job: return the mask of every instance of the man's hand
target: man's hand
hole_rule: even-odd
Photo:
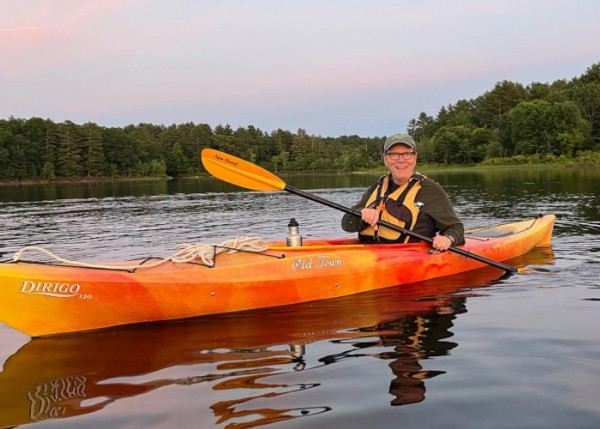
[[[367,223],[368,224],[376,230],[378,229],[377,221],[378,222],[379,221],[380,211],[376,209],[370,208],[363,208],[361,211],[362,218],[363,222]]]

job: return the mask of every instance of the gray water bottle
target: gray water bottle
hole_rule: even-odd
[[[286,239],[286,243],[288,247],[297,247],[302,246],[302,238],[299,232],[299,225],[295,218],[292,218],[288,225],[288,235]]]

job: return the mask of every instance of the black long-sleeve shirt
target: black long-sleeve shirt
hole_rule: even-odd
[[[413,231],[419,233],[419,223],[427,222],[423,216],[427,216],[435,225],[440,234],[453,237],[455,245],[459,245],[464,244],[464,226],[455,213],[452,205],[447,195],[439,183],[426,177],[421,183],[421,188],[416,197],[415,202],[423,203],[420,209],[419,217]],[[359,232],[364,229],[367,225],[360,217],[347,213],[342,217],[342,230],[349,232]],[[378,183],[376,182],[364,193],[359,203],[353,206],[353,210],[359,211],[365,207],[369,198],[374,191]],[[389,193],[392,193],[398,186],[390,180],[390,189]]]

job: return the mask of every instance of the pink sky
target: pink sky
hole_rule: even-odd
[[[169,124],[188,122],[242,126],[253,125],[267,132],[280,128],[330,136],[353,134],[366,136],[385,135],[404,130],[408,121],[423,111],[435,117],[441,106],[479,96],[504,79],[525,84],[575,78],[600,59],[599,1],[509,1],[371,1],[347,0],[294,2],[285,0],[232,1],[86,0],[5,0],[0,18],[0,84],[3,101],[0,105],[0,118],[40,116],[60,122],[68,119],[77,123],[91,121],[103,126],[120,126],[142,122]]]

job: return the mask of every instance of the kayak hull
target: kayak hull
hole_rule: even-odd
[[[242,251],[215,255],[213,268],[200,263],[176,263],[170,261],[152,268],[139,268],[134,271],[118,270],[120,263],[113,263],[115,269],[101,269],[22,262],[0,264],[0,321],[32,337],[92,330],[128,324],[170,320],[280,306],[345,296],[387,287],[407,284],[481,268],[487,264],[450,251],[434,253],[427,243],[401,244],[362,244],[354,239],[333,239],[329,240],[305,240],[303,247],[288,247],[282,242],[267,243],[267,250],[255,253]],[[470,231],[466,235],[466,243],[461,249],[494,261],[504,261],[524,254],[535,247],[549,246],[555,218],[552,214],[534,219]]]

